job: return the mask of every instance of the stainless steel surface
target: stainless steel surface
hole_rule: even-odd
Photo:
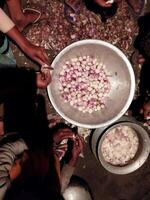
[[[141,125],[137,123],[132,121],[132,122],[127,121],[125,122],[119,122],[113,125],[108,128],[105,127],[105,129],[97,129],[94,133],[92,140],[92,148],[93,152],[98,160],[99,160],[104,168],[110,172],[116,174],[127,174],[132,172],[136,170],[142,166],[147,159],[149,155],[150,151],[150,139],[147,132]],[[118,166],[114,166],[105,161],[102,154],[101,150],[101,146],[104,139],[107,133],[112,129],[118,126],[119,125],[125,125],[129,126],[135,130],[139,139],[139,148],[137,153],[135,157],[128,165],[120,167]],[[96,147],[97,145],[97,149]]]
[[[110,127],[115,124],[119,122],[129,122],[127,121],[132,122],[136,122],[134,118],[130,117],[123,115],[125,116],[123,116],[114,123],[109,126],[108,125],[95,129],[95,130],[92,135],[90,142],[91,149],[96,158],[98,159],[97,156],[97,148],[96,150],[97,146],[97,143],[99,140],[101,136],[105,131],[108,127]]]
[[[65,119],[69,122],[78,126],[89,128],[97,128],[105,126],[111,124],[120,118],[127,110],[132,100],[134,95],[135,85],[135,79],[133,70],[131,65],[127,58],[119,49],[112,45],[103,41],[99,40],[84,40],[72,44],[67,47],[60,52],[53,61],[52,66],[55,70],[52,72],[52,76],[53,82],[47,87],[49,98],[56,111]],[[100,111],[94,112],[91,114],[81,112],[71,107],[69,103],[65,103],[60,96],[59,89],[58,90],[59,84],[58,80],[59,74],[62,69],[62,65],[64,65],[66,61],[74,57],[85,56],[83,55],[87,55],[95,57],[100,62],[104,63],[107,72],[110,76],[111,91],[107,100],[105,108]]]
[[[71,186],[67,188],[64,193],[63,196],[65,200],[92,200],[90,195],[88,191],[86,191],[83,187],[77,186]]]
[[[82,178],[78,176],[72,176],[71,180],[70,181],[69,185],[66,189],[63,194],[64,199],[67,200],[93,200],[93,199],[90,188],[89,187],[86,181]]]

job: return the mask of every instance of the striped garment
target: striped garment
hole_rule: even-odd
[[[10,186],[11,182],[9,175],[9,172],[12,166],[13,165],[17,155],[21,154],[23,151],[28,149],[24,141],[25,140],[20,139],[16,141],[11,143],[7,143],[1,146],[0,149],[0,200],[2,200],[4,197],[7,190]]]
[[[5,144],[0,147],[0,200],[3,200],[4,197],[11,184],[9,173],[18,155],[22,153],[26,150],[28,149],[28,148],[23,139],[19,139],[14,142],[9,142]],[[62,195],[63,193],[67,187],[70,181],[70,179],[73,173],[75,168],[67,164],[66,163],[63,167],[61,172],[60,172],[61,190]]]

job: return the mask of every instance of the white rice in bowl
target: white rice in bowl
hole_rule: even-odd
[[[137,152],[139,145],[139,139],[134,129],[133,129],[128,126],[122,125],[121,127],[121,125],[115,128],[114,128],[108,132],[102,143],[101,149],[104,160],[109,163],[116,166],[123,166],[129,163],[135,156]]]

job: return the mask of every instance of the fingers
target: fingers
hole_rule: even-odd
[[[111,7],[112,5],[112,3],[107,3],[107,1],[103,0],[95,0],[95,2],[99,5],[103,7]]]
[[[61,140],[66,139],[72,139],[73,141],[74,136],[73,138],[73,133],[72,133],[69,131],[64,131],[66,132],[61,132],[61,137],[60,135]]]
[[[45,49],[41,47],[38,47],[37,56],[37,58],[39,58],[41,63],[45,63],[48,64],[48,55],[46,53]]]
[[[74,142],[74,146],[77,150],[78,148],[78,154],[79,154],[83,151],[84,145],[84,140],[81,136],[77,135]]]
[[[69,139],[73,140],[74,138],[74,134],[70,129],[66,128],[67,129],[59,129],[59,131],[57,131],[54,135],[53,139],[55,143],[59,143],[63,140],[65,139]]]
[[[33,54],[34,55],[29,57],[31,57],[42,66],[44,64],[51,65],[49,63],[49,59],[47,54],[44,48],[35,46],[32,48]]]
[[[106,7],[111,7],[113,5],[110,3],[106,3],[102,6],[104,7],[108,8]]]
[[[139,64],[143,64],[145,61],[144,57],[140,54],[138,56],[138,62]]]
[[[45,70],[41,72],[42,78],[43,81],[48,85],[51,81],[51,75],[49,70]]]
[[[48,60],[49,62],[49,60],[48,56],[44,48],[43,50],[43,62],[47,64],[49,64]]]
[[[51,82],[51,77],[49,69],[48,71],[43,73],[44,72],[39,73],[38,71],[37,76],[37,82],[36,80],[37,84],[37,87],[42,89],[47,87],[50,82]]]

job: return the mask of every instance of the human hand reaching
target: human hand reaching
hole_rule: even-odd
[[[106,7],[111,7],[112,5],[112,3],[108,3],[107,0],[94,0],[96,4],[97,3],[99,6]]]
[[[76,136],[76,137],[74,141],[73,142],[73,146],[71,154],[71,158],[68,164],[73,167],[75,167],[76,164],[79,156],[81,152],[82,153],[83,152],[84,144],[84,140],[81,136],[77,135]]]
[[[40,64],[41,66],[45,63],[48,64],[48,56],[44,48],[36,46],[30,43],[27,43],[23,50],[25,53],[27,55],[33,60]]]
[[[74,140],[74,136],[75,138],[74,134],[71,129],[67,128],[60,128],[59,130],[55,132],[53,136],[53,140],[54,144],[58,144],[65,139],[69,139]]]
[[[28,40],[26,38],[18,29],[15,25],[14,27],[9,30],[6,34],[20,47],[23,52],[33,60],[38,63],[42,66],[44,64],[49,64],[48,60],[48,56],[44,48],[36,46],[33,44]]]
[[[48,70],[45,72],[37,72],[36,75],[36,84],[38,88],[43,89],[47,87],[50,83],[51,82],[51,78],[50,71]]]
[[[22,156],[20,156],[22,157],[16,160],[15,161],[11,168],[9,172],[9,174],[11,181],[15,180],[21,173],[23,169],[24,164],[29,160],[29,157],[27,153],[25,152],[23,152]]]

